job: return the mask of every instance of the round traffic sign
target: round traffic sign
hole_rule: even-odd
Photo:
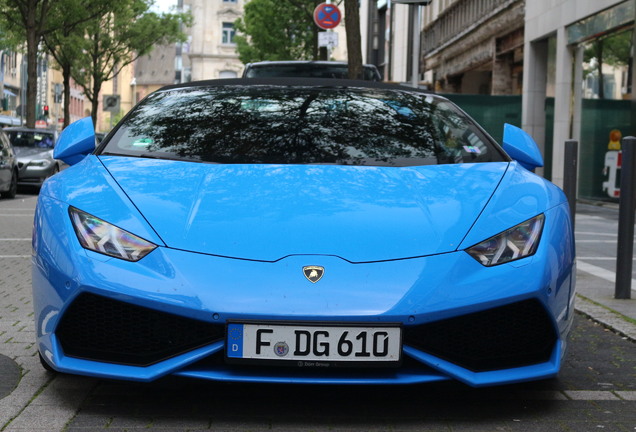
[[[317,26],[323,29],[332,29],[339,25],[342,15],[338,7],[332,4],[325,3],[321,3],[315,8],[314,13],[314,20]]]

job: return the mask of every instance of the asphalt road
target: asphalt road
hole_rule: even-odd
[[[16,200],[0,200],[0,431],[126,431],[141,430],[164,431],[270,431],[636,431],[636,343],[612,332],[578,314],[570,338],[570,348],[559,379],[485,389],[472,389],[456,382],[400,387],[364,387],[230,384],[167,378],[149,385],[52,374],[41,370],[35,351],[30,292],[30,233],[36,196],[22,191]],[[600,257],[603,248],[594,246],[590,249],[588,258]],[[579,248],[579,256],[589,253],[582,244]],[[602,267],[606,259],[592,261]],[[603,224],[602,215],[594,222]],[[593,234],[585,234],[586,238],[592,240]]]

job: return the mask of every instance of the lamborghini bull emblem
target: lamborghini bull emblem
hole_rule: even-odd
[[[310,282],[315,283],[317,282],[323,277],[324,273],[324,267],[320,266],[307,266],[303,267],[303,273],[307,280],[308,279]]]

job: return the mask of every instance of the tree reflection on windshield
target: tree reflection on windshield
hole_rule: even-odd
[[[404,166],[504,160],[492,144],[461,112],[454,109],[448,101],[427,95],[398,90],[391,91],[362,89],[256,86],[224,86],[220,87],[190,87],[158,92],[151,96],[130,115],[109,142],[103,153],[230,164],[322,164]]]

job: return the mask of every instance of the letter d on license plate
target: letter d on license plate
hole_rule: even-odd
[[[227,328],[226,355],[229,360],[241,360],[279,362],[287,360],[298,361],[334,362],[338,363],[345,362],[352,365],[356,363],[381,365],[382,364],[398,363],[401,359],[401,327],[394,325],[381,326],[326,324],[309,325],[304,324],[229,323]]]

